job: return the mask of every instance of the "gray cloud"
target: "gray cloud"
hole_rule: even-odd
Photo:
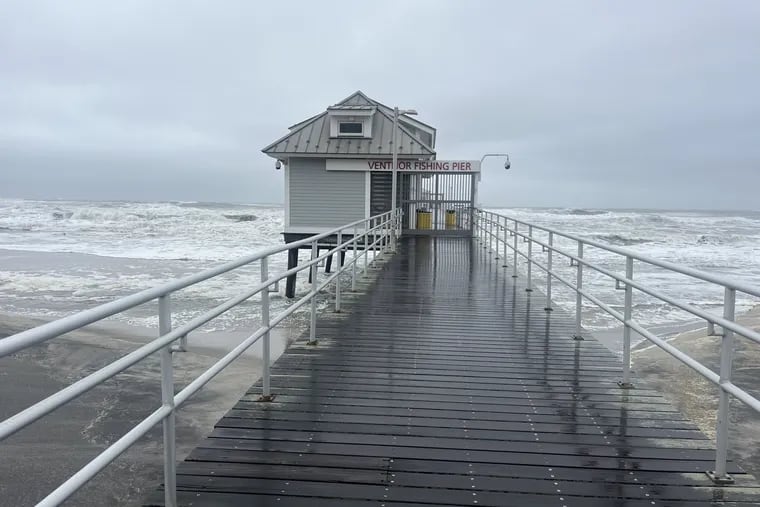
[[[419,109],[421,119],[439,128],[438,150],[440,158],[478,158],[487,151],[510,151],[514,169],[506,173],[497,161],[487,162],[480,195],[484,203],[498,205],[741,208],[758,208],[756,190],[760,185],[760,68],[757,50],[760,45],[760,3],[748,1],[721,3],[699,1],[614,3],[402,1],[371,4],[355,2],[71,2],[25,2],[4,6],[0,24],[0,197],[224,200],[250,202],[282,201],[282,177],[259,149],[284,133],[287,126],[320,111],[359,88],[382,102]]]

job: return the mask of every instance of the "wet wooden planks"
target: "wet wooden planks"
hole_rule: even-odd
[[[620,359],[594,340],[573,341],[573,319],[562,311],[545,312],[541,293],[528,292],[477,244],[465,238],[421,238],[404,239],[399,253],[384,267],[373,287],[354,304],[345,319],[324,318],[318,322],[319,346],[292,345],[273,367],[272,385],[277,397],[273,403],[259,403],[260,383],[252,388],[178,468],[178,497],[181,505],[278,506],[356,505],[361,506],[466,505],[597,506],[755,505],[760,499],[760,489],[732,463],[737,485],[716,489],[702,472],[712,468],[713,443],[657,393],[639,384],[635,390],[619,389]],[[147,502],[150,506],[164,503],[160,490]]]

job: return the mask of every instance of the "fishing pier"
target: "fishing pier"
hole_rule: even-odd
[[[432,159],[435,130],[358,92],[324,113],[291,127],[291,133],[264,150],[286,171],[285,242],[226,264],[0,340],[0,358],[145,303],[158,300],[158,338],[0,423],[2,440],[154,354],[161,356],[160,393],[154,411],[37,504],[60,505],[155,426],[163,426],[164,480],[143,503],[150,506],[398,506],[465,505],[480,506],[642,506],[758,505],[760,484],[732,460],[729,451],[729,403],[743,403],[760,413],[760,403],[751,387],[732,383],[733,353],[738,341],[760,346],[760,334],[735,322],[736,292],[760,297],[757,287],[478,208],[476,198],[482,160],[418,165],[406,171],[398,158]],[[632,332],[650,341],[714,384],[720,401],[712,439],[636,376],[631,364]],[[175,415],[191,397],[255,343],[263,343],[263,374],[184,460],[177,460]],[[261,318],[259,328],[210,368],[185,385],[175,385],[173,356],[193,353],[184,337],[250,298],[258,302]],[[720,369],[714,372],[636,321],[632,302],[642,294],[662,300],[706,322],[710,332],[722,337]],[[171,297],[177,292],[244,266],[258,266],[258,279],[240,290],[240,295],[173,327]],[[651,289],[636,276],[643,264],[723,287],[725,296],[722,315],[710,313]],[[583,301],[592,302],[622,324],[622,349],[611,351],[583,327]],[[297,312],[309,317],[302,334],[276,361],[271,352],[271,331]],[[622,307],[589,290],[584,282],[591,273],[607,277],[623,296]],[[559,284],[577,295],[575,308],[561,308],[551,297]],[[282,290],[293,298],[285,310],[273,316],[270,293]],[[623,269],[615,272],[595,263],[597,254],[617,256]],[[287,269],[274,271],[273,259],[287,257]],[[403,122],[403,139],[396,143],[398,122]],[[392,165],[373,163],[378,156]],[[559,266],[574,269],[569,277]]]

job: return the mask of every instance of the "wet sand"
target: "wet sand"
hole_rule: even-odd
[[[160,370],[158,353],[0,443],[0,506],[22,506],[36,503],[160,405]],[[10,416],[133,350],[155,336],[155,331],[107,323],[74,332],[0,360],[0,420]],[[139,505],[142,498],[162,482],[163,458],[161,425],[159,425],[76,494],[67,504],[80,506]],[[185,404],[177,413],[177,458],[181,460],[261,375],[260,351],[252,347]],[[175,387],[178,391],[248,335],[241,333],[197,333],[190,335],[188,352],[174,354]],[[0,338],[43,323],[30,318],[0,314]],[[273,333],[273,353],[275,357],[300,333],[286,328]]]
[[[711,438],[715,437],[718,388],[685,365],[648,341],[637,345],[632,352],[633,369],[637,376],[650,386],[660,391],[688,418],[698,425],[703,432]],[[760,478],[760,415],[736,399],[731,399],[730,407],[729,453],[731,458],[735,460],[747,471]],[[733,382],[756,397],[760,397],[760,345],[738,335],[735,339],[735,355],[733,371]],[[720,337],[707,336],[706,328],[679,333],[667,340],[671,344],[716,372],[719,368]],[[760,332],[760,306],[736,319],[745,326]]]

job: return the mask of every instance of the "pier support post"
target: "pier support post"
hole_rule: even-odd
[[[292,274],[287,277],[286,284],[286,292],[285,294],[287,298],[292,298],[295,296],[295,292],[296,278],[297,274]],[[297,247],[292,249],[288,250],[288,270],[292,269],[296,267],[298,263],[298,256],[299,252]]]
[[[314,264],[313,266],[313,270],[309,268],[309,272],[308,283],[312,285],[313,281],[318,273],[318,264]],[[315,258],[319,256],[319,248],[317,245],[316,250],[316,254]]]
[[[729,394],[723,389],[722,384],[731,383],[734,352],[734,332],[724,327],[722,331],[721,351],[720,355],[719,402],[716,433],[716,451],[715,470],[706,473],[714,483],[723,485],[734,483],[734,478],[727,473],[726,468],[728,441],[729,415]],[[723,317],[731,322],[735,321],[735,309],[736,289],[726,287],[724,295],[724,308]]]
[[[331,271],[333,256],[333,254],[329,254],[326,260],[325,273],[329,274]]]

